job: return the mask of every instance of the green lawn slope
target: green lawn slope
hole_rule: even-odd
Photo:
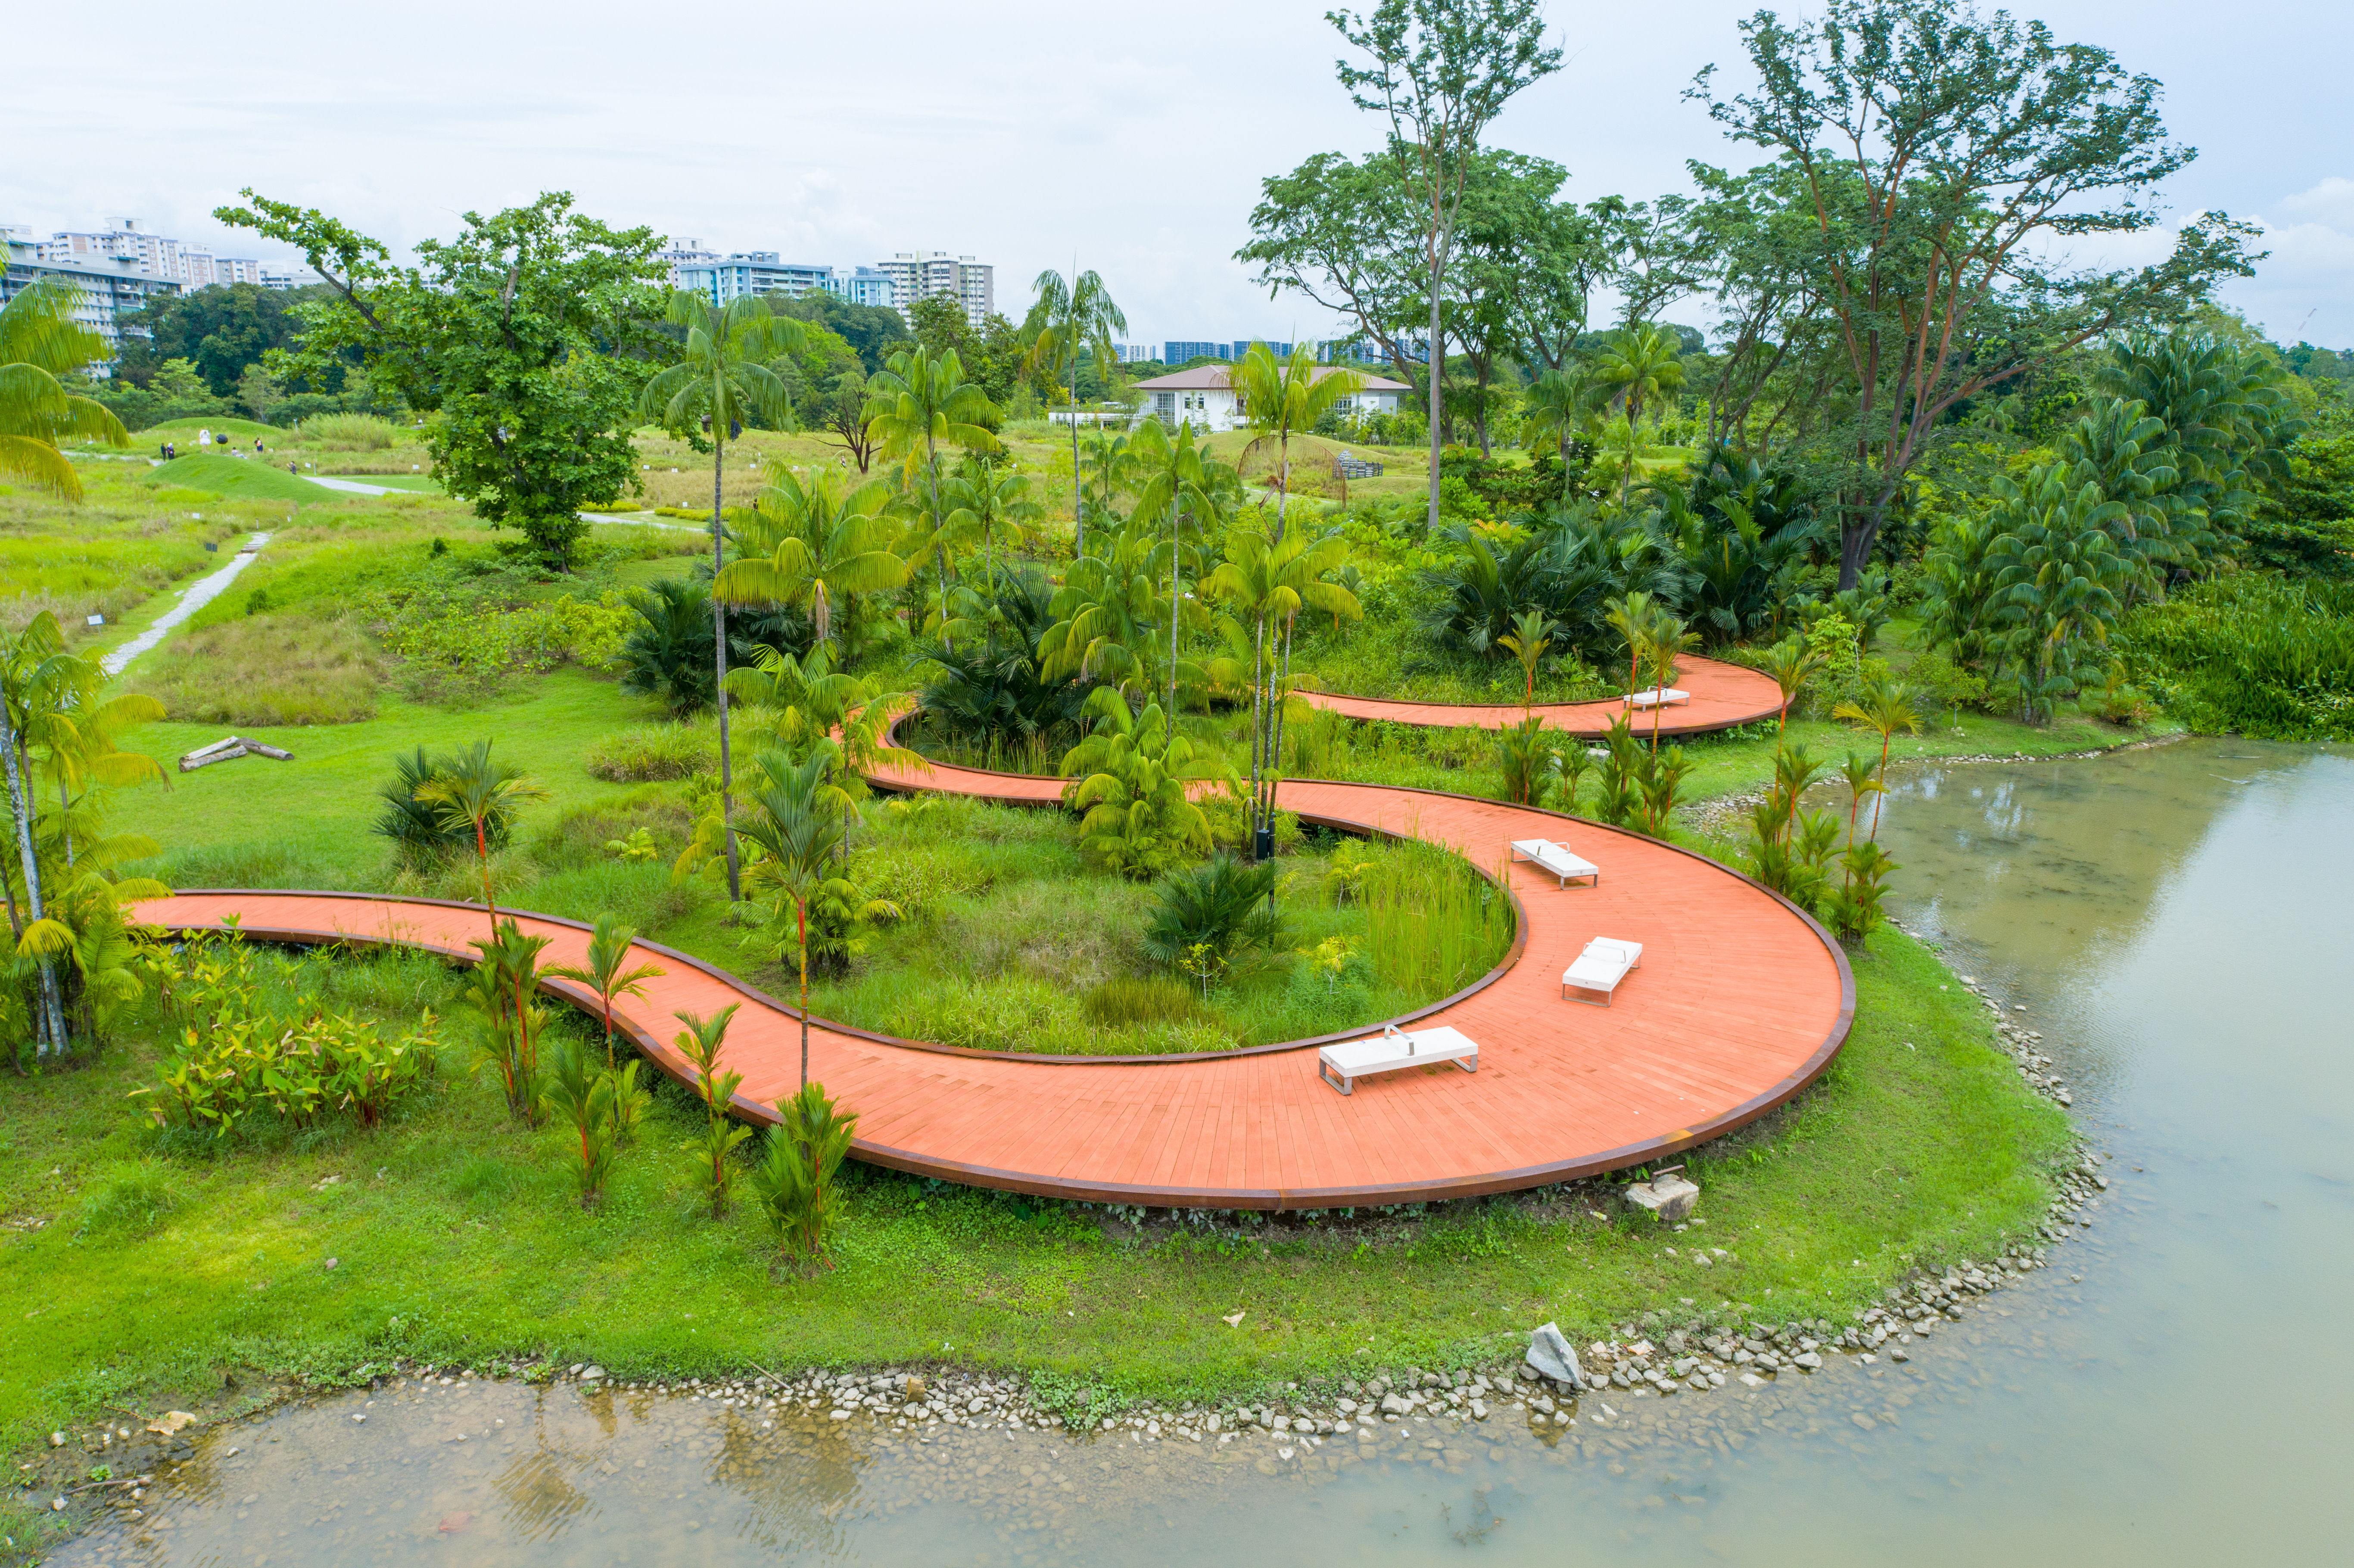
[[[286,471],[268,456],[239,458],[208,453],[183,456],[151,471],[151,477],[163,486],[241,498],[270,498],[307,504],[345,500],[349,494],[321,486]]]

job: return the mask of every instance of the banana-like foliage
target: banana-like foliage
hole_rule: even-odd
[[[2073,474],[2056,463],[2032,470],[2024,483],[1997,478],[1999,541],[1991,556],[1997,563],[1996,604],[2019,693],[2021,716],[2030,723],[2050,715],[2061,697],[2073,688],[2084,663],[2086,644],[2105,644],[2107,627],[2121,610],[2118,590],[2132,568],[2115,544],[2126,508],[2105,498],[2097,482],[2073,482]]]
[[[1098,721],[1093,731],[1062,758],[1061,774],[1076,781],[1066,789],[1065,800],[1085,813],[1080,825],[1081,845],[1119,874],[1141,879],[1155,876],[1210,848],[1209,819],[1194,800],[1199,786],[1216,783],[1239,795],[1242,784],[1231,764],[1216,753],[1171,731],[1167,716],[1156,702],[1132,714],[1125,698],[1112,686],[1098,686],[1090,694],[1086,711]]]

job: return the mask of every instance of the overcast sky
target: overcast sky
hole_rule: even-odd
[[[995,264],[999,309],[1018,319],[1042,267],[1096,267],[1128,313],[1130,339],[1319,336],[1333,323],[1312,307],[1267,298],[1233,260],[1261,180],[1320,150],[1363,151],[1380,133],[1333,81],[1338,40],[1315,5],[1286,0],[1197,0],[1168,7],[1066,2],[642,5],[421,1],[395,7],[250,3],[216,11],[134,1],[105,8],[27,5],[8,25],[14,82],[0,218],[47,233],[120,217],[234,254],[275,253],[217,227],[207,215],[243,186],[324,209],[397,246],[455,230],[460,216],[568,188],[590,214],[711,244],[848,266],[917,248],[970,254]],[[2354,48],[2354,6],[2342,0],[2057,0],[2016,7],[2163,80],[2168,128],[2202,154],[2165,193],[2176,216],[2218,207],[2267,225],[2274,258],[2230,297],[2276,337],[2354,346],[2354,154],[2343,81]],[[1556,4],[1549,8],[1569,65],[1515,101],[1491,140],[1567,165],[1575,199],[1683,188],[1685,159],[1752,163],[1680,94],[1703,64],[1742,67],[1734,20],[1755,5],[1682,0],[1640,7]]]

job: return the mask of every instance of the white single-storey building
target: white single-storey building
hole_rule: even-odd
[[[1200,366],[1135,383],[1132,389],[1146,396],[1145,410],[1172,424],[1184,423],[1210,432],[1229,431],[1244,421],[1244,411],[1229,383],[1230,366],[1211,365]],[[1343,415],[1396,412],[1399,394],[1412,392],[1410,386],[1363,373],[1363,387],[1337,400],[1336,408]],[[1336,372],[1336,366],[1314,366],[1313,376],[1317,381]]]

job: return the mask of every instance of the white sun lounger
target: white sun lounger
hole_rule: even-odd
[[[1656,706],[1671,705],[1690,703],[1690,693],[1680,689],[1655,687],[1628,694],[1625,700],[1631,708],[1641,710]]]
[[[1391,1023],[1381,1036],[1344,1042],[1319,1050],[1319,1073],[1323,1081],[1345,1096],[1353,1094],[1353,1079],[1373,1074],[1450,1062],[1468,1072],[1478,1071],[1478,1045],[1452,1027],[1441,1026],[1406,1032]]]
[[[1511,846],[1513,860],[1527,860],[1545,872],[1556,875],[1562,887],[1566,887],[1572,881],[1585,880],[1589,885],[1598,885],[1599,868],[1570,852],[1565,844],[1546,841],[1513,841]]]
[[[1564,971],[1562,983],[1564,999],[1608,1007],[1613,991],[1628,973],[1639,966],[1642,949],[1639,943],[1599,937],[1590,941],[1578,959]],[[1598,993],[1598,999],[1593,995],[1573,995],[1576,991]]]

